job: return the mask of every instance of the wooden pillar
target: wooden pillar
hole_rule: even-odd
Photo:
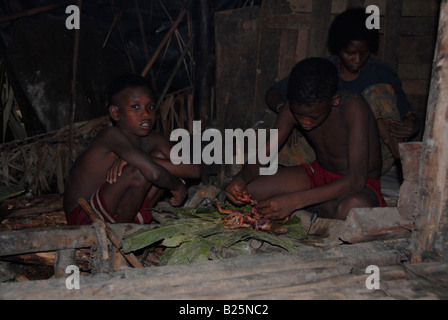
[[[328,54],[325,44],[326,39],[331,22],[331,8],[332,0],[313,0],[313,5],[311,17],[312,17],[311,28],[311,36],[308,49],[308,56],[313,57],[326,57]]]
[[[398,71],[398,48],[400,41],[401,26],[401,22],[403,7],[402,0],[390,0],[386,2],[386,16],[384,29],[384,41],[382,45],[383,47],[383,55],[382,60],[386,62],[393,68]]]
[[[214,78],[213,71],[214,67],[213,62],[213,19],[212,6],[211,1],[205,0],[195,0],[192,11],[193,17],[193,22],[195,37],[194,43],[195,69],[195,99],[194,106],[195,120],[203,120],[202,128],[206,126],[210,123],[211,109],[211,95],[213,84],[212,82]]]
[[[441,5],[438,35],[433,66],[432,80],[429,95],[426,123],[426,129],[424,134],[422,154],[419,175],[419,197],[417,205],[417,213],[416,230],[413,234],[411,245],[411,262],[417,262],[435,260],[448,261],[448,139],[448,17],[448,0],[442,0]]]
[[[64,250],[60,250],[56,252],[55,262],[54,267],[55,276],[58,277],[63,277],[67,276],[66,272],[66,268],[70,265],[76,265],[76,249],[68,249]]]
[[[403,176],[403,181],[400,186],[398,203],[397,206],[400,215],[408,219],[414,220],[417,213],[417,206],[419,195],[419,171],[422,152],[422,142],[410,142],[406,143],[400,143],[399,148],[401,160]]]
[[[111,261],[109,253],[109,241],[106,232],[106,227],[104,221],[100,220],[96,220],[93,224],[95,232],[97,236],[97,242],[92,245],[92,251],[91,255],[90,264],[92,272],[107,272],[111,271]]]

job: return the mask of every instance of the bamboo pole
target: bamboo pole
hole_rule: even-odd
[[[149,60],[149,52],[147,43],[146,39],[146,35],[144,29],[144,24],[143,20],[138,3],[138,0],[134,0],[134,4],[138,20],[140,32],[142,40],[143,47],[145,55],[146,61],[147,63]]]
[[[177,28],[185,15],[188,9],[184,8],[179,15],[175,22],[171,27],[157,48],[153,55],[151,59],[147,64],[141,73],[141,76],[146,76],[146,75],[156,60],[163,48],[171,37],[174,32]]]
[[[75,98],[76,100],[76,83],[78,64],[79,53],[79,49],[80,29],[75,29],[74,47],[73,62],[72,70],[71,93],[70,115],[69,130],[69,156],[72,162],[74,162],[74,158],[73,149],[74,145],[73,130],[74,121],[75,117],[76,105]],[[81,13],[82,0],[78,0],[78,8]]]
[[[162,93],[159,98],[159,99],[156,105],[156,109],[158,109],[162,103],[163,99],[167,92],[177,72],[181,65],[186,53],[188,52],[194,37],[192,36],[191,36],[188,42],[185,46],[178,60],[176,65],[173,70],[170,77],[167,82]]]
[[[102,48],[104,49],[109,39],[112,32],[119,21],[121,17],[124,10],[125,5],[127,1],[128,0],[124,0],[120,9],[117,14],[116,14],[112,23],[110,27],[107,35],[103,43]]]
[[[2,16],[0,18],[0,23],[11,21],[15,20],[20,18],[27,17],[46,12],[50,11],[63,6],[76,2],[73,0],[70,1],[65,1],[61,3],[44,6],[37,8],[30,9],[23,12],[8,15]]]
[[[105,41],[103,44],[103,48],[105,47],[109,37],[115,26],[116,25],[118,25],[118,28],[121,40],[123,44],[124,50],[128,60],[133,73],[135,73],[135,69],[131,54],[129,48],[127,44],[125,33],[121,24],[120,21],[121,16],[124,9],[124,5],[128,1],[126,0],[122,3],[122,6],[120,10],[115,16],[115,17]],[[114,11],[116,10],[114,4],[114,0],[110,0],[111,6]]]
[[[185,47],[185,42],[182,37],[179,31],[177,30],[176,29],[175,33],[178,44],[181,49],[184,45]],[[159,2],[162,8],[171,22],[171,23],[175,23],[174,22],[165,6],[164,5],[162,1],[163,0],[159,0]],[[184,59],[184,65],[189,78],[191,79],[190,73],[188,69],[186,61]],[[193,61],[193,54],[191,49],[188,53],[191,60]],[[190,29],[188,32],[188,36],[191,37],[192,33]],[[189,22],[188,23],[189,15],[187,15],[187,25]]]

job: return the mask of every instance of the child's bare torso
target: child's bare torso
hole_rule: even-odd
[[[341,94],[341,101],[339,106],[333,108],[327,119],[318,127],[308,132],[303,133],[316,152],[316,157],[323,167],[329,171],[343,175],[347,174],[348,170],[349,136],[348,121],[358,121],[345,112],[347,103],[353,102],[352,99],[363,99],[359,96],[346,92]],[[381,170],[381,151],[377,127],[375,119],[367,104],[360,104],[359,107],[365,107],[369,108],[369,117],[366,131],[369,136],[368,143],[368,154],[364,155],[368,158],[368,168],[369,176],[375,178],[379,177]]]
[[[109,143],[108,139],[113,139],[114,134],[109,130],[116,130],[116,128],[108,128],[97,136],[89,147],[77,159],[72,168],[70,181],[67,184],[64,193],[64,209],[66,213],[70,212],[78,205],[77,202],[81,197],[87,200],[100,188],[102,184],[106,182],[107,171],[119,157],[119,156],[108,147]],[[150,153],[150,137],[141,137],[139,147],[144,151]]]

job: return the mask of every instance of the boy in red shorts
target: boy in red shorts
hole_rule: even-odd
[[[259,164],[246,164],[225,190],[229,199],[236,204],[243,204],[242,196],[246,192],[250,193],[254,199],[258,201],[258,209],[267,219],[284,219],[300,208],[317,205],[320,207],[320,217],[344,220],[351,208],[386,206],[381,190],[379,179],[381,172],[381,149],[377,125],[373,114],[369,106],[361,95],[351,92],[338,92],[338,69],[328,60],[319,58],[311,58],[299,62],[291,72],[288,87],[288,105],[281,110],[274,126],[278,131],[278,148],[282,147],[292,130],[297,127],[315,150],[317,160],[313,163],[279,168],[275,175],[259,176]]]
[[[199,166],[185,164],[173,165],[170,160],[171,142],[161,135],[152,130],[156,120],[155,97],[150,86],[145,78],[135,75],[121,77],[112,82],[109,88],[109,113],[114,125],[105,129],[97,135],[85,152],[76,159],[64,192],[64,209],[69,225],[91,224],[92,222],[76,201],[80,198],[87,200],[95,211],[103,216],[106,222],[114,223],[119,222],[149,223],[152,218],[150,209],[158,200],[164,189],[170,190],[173,196],[170,203],[174,206],[182,205],[187,193],[185,185],[180,178],[197,178],[201,175]]]

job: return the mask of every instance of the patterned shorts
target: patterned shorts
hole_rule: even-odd
[[[88,200],[89,204],[95,212],[103,217],[105,222],[112,223],[116,223],[117,219],[116,215],[111,214],[105,203],[103,194],[103,190],[104,186],[107,182],[106,182],[96,191],[98,192],[94,193],[89,201]],[[81,206],[76,206],[70,213],[68,217],[67,225],[71,226],[78,225],[89,225],[93,223]],[[149,200],[147,196],[142,205],[133,222],[133,223],[138,224],[143,224],[150,223],[153,217],[149,207]]]
[[[389,84],[376,84],[365,89],[362,93],[363,96],[369,104],[373,112],[376,119],[391,119],[400,121],[400,114],[397,105],[397,98],[393,89]],[[381,139],[382,163],[382,174],[386,173],[391,168],[395,161],[393,156],[386,144]]]

